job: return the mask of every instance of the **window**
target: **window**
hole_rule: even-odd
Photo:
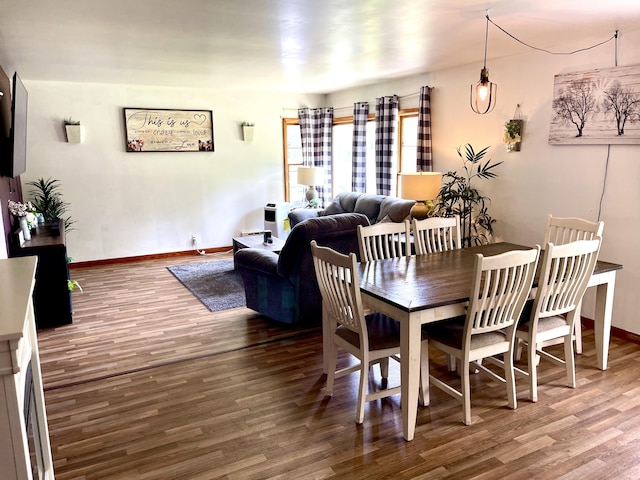
[[[298,119],[283,119],[284,153],[285,191],[285,201],[301,205],[303,200],[306,186],[297,184],[297,167],[302,165],[302,150],[300,130]]]
[[[334,198],[340,192],[352,190],[352,149],[353,121],[352,117],[334,118],[332,153],[332,190]],[[298,166],[302,165],[302,151],[300,133],[300,129],[297,118],[283,119],[285,186],[285,200],[296,205],[302,205],[306,186],[297,185],[296,180]],[[400,145],[398,149],[398,172],[416,172],[416,158],[418,113],[417,109],[408,109],[399,111],[398,139]],[[366,167],[366,193],[376,193],[375,163],[375,114],[370,114],[367,124]]]

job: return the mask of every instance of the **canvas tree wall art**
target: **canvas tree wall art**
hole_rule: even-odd
[[[640,144],[640,66],[636,65],[555,75],[549,144]]]

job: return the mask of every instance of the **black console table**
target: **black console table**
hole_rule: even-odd
[[[72,323],[72,312],[71,293],[68,288],[68,265],[63,222],[60,222],[59,234],[48,225],[41,225],[31,234],[31,240],[25,242],[20,246],[14,244],[11,249],[11,257],[38,256],[38,261],[35,284],[34,297],[35,322],[38,329],[58,326]]]

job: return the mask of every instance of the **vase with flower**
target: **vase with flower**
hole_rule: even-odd
[[[8,202],[8,207],[9,211],[19,226],[25,240],[31,240],[31,229],[37,225],[37,218],[35,214],[36,212],[31,202],[23,203],[10,200]]]

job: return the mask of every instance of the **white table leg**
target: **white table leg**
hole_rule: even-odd
[[[406,320],[401,322],[400,330],[401,336],[401,403],[403,422],[403,427],[405,440],[411,441],[414,437],[417,415],[420,369],[421,341],[421,324],[417,321]]]
[[[602,370],[607,370],[608,355],[612,317],[613,300],[615,285],[616,271],[608,272],[607,281],[597,285],[596,296],[594,325],[597,360],[597,365]]]

